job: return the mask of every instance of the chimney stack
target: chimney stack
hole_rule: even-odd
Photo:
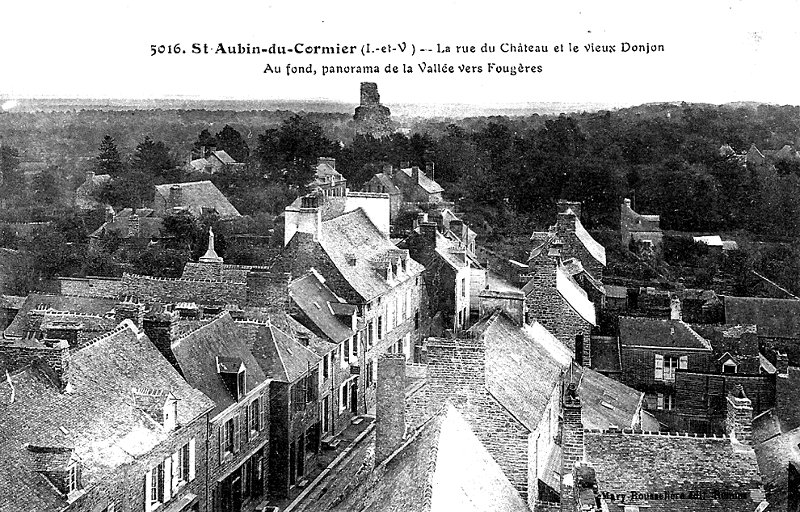
[[[419,184],[420,180],[419,174],[420,170],[418,166],[413,166],[412,169],[412,179],[415,184]]]
[[[425,172],[428,177],[432,180],[434,180],[435,170],[435,166],[434,162],[426,162],[426,170]]]
[[[132,238],[138,238],[140,234],[140,220],[139,216],[135,213],[131,213],[128,219],[128,236]]]
[[[670,319],[680,321],[682,320],[682,313],[681,302],[679,298],[675,295],[673,295],[670,300]]]
[[[786,353],[776,352],[776,372],[778,376],[783,377],[788,377],[789,369],[789,365],[788,354]]]
[[[524,325],[526,309],[524,292],[518,291],[499,291],[486,289],[479,292],[479,304],[480,318],[484,318],[495,310],[500,310],[518,326]]]
[[[727,409],[726,432],[735,440],[743,444],[752,444],[752,426],[753,410],[751,400],[747,398],[741,384],[738,384],[727,398]]]
[[[393,165],[391,164],[384,164],[383,167],[383,173],[390,177],[394,176],[393,175]]]
[[[378,359],[378,375],[376,395],[376,425],[375,462],[376,466],[385,460],[400,447],[406,435],[405,408],[406,360],[404,354],[381,354]]]
[[[631,199],[627,198],[625,198],[623,202],[623,205],[629,209],[631,209]]]
[[[179,184],[175,184],[170,187],[169,192],[168,209],[170,209],[182,206],[183,202],[182,195],[182,189]]]
[[[575,484],[573,471],[578,464],[584,461],[584,434],[582,420],[582,408],[581,401],[577,394],[577,384],[570,382],[565,391],[563,399],[562,447],[561,511],[574,511],[574,498]]]
[[[131,320],[137,328],[142,328],[145,310],[145,305],[132,297],[126,297],[116,304],[114,309],[115,315],[115,322],[118,324],[127,319]]]

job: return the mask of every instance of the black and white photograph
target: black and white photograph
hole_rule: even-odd
[[[800,47],[800,4],[797,0],[633,1],[364,2],[48,1],[30,0],[0,7],[0,347],[0,512],[800,512],[800,93],[797,52]]]

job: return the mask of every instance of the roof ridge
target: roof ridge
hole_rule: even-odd
[[[678,320],[679,324],[683,325],[705,348],[712,349],[710,342],[704,338],[698,333],[688,324],[682,320]]]
[[[207,322],[200,325],[195,328],[188,331],[184,333],[180,336],[175,339],[171,344],[172,345],[178,344],[182,341],[187,337],[196,333],[202,329],[216,323],[220,320],[226,315],[230,316],[230,313],[227,309],[216,314],[210,318]]]

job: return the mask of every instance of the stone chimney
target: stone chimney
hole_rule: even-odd
[[[789,371],[789,363],[788,354],[786,353],[776,352],[776,362],[775,366],[777,375],[781,377],[788,377]]]
[[[183,194],[182,187],[178,184],[173,184],[169,190],[168,209],[179,207],[183,205]]]
[[[128,219],[128,236],[132,238],[138,238],[140,234],[140,220],[139,216],[135,213],[131,213]]]
[[[570,382],[567,387],[563,396],[562,449],[561,510],[565,512],[574,510],[575,501],[575,479],[574,470],[578,464],[584,461],[584,434],[582,420],[582,408],[581,401],[577,394],[577,387],[575,383]]]
[[[116,213],[114,209],[111,205],[107,205],[105,209],[105,222],[110,224],[114,222],[116,215]]]
[[[85,176],[85,183],[88,187],[89,186],[93,185],[93,181],[95,177],[95,172],[90,170],[91,171],[86,171]]]
[[[732,439],[740,443],[749,445],[752,444],[752,426],[753,410],[751,400],[747,398],[741,384],[738,384],[727,398],[727,408],[726,431]]]
[[[581,215],[581,203],[574,201],[569,201],[564,199],[560,199],[557,203],[557,214],[565,213],[570,209],[578,219]]]
[[[155,346],[174,367],[180,371],[178,363],[171,349],[171,344],[178,336],[178,322],[180,318],[179,313],[166,307],[157,311],[151,311],[147,313],[142,322],[142,329],[146,335]]]
[[[376,394],[376,422],[375,465],[377,466],[391,455],[403,442],[406,434],[405,407],[406,362],[404,354],[381,354],[378,359],[378,376]]]
[[[115,305],[114,311],[115,315],[115,322],[118,324],[127,319],[131,320],[137,328],[142,328],[145,311],[145,307],[144,303],[140,302],[136,299],[132,297],[126,297]]]
[[[623,207],[628,208],[626,209],[631,209],[631,199],[627,198],[626,197],[623,201]]]
[[[383,173],[390,177],[392,177],[394,172],[394,169],[392,164],[384,164],[383,167]]]
[[[415,184],[419,184],[420,180],[420,170],[418,166],[413,166],[412,169],[412,179]]]
[[[562,237],[566,234],[575,232],[575,228],[577,216],[576,214],[567,212],[559,212],[557,216],[557,220],[556,225],[558,235]]]
[[[682,311],[681,302],[679,298],[675,295],[673,295],[670,300],[670,319],[680,321],[682,320]]]
[[[433,162],[426,162],[426,168],[425,172],[428,177],[432,180],[434,180],[435,172],[435,163]]]

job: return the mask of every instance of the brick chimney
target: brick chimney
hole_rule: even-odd
[[[574,510],[575,502],[575,479],[574,470],[578,464],[584,461],[584,434],[582,420],[582,408],[581,401],[577,394],[577,387],[575,383],[569,383],[563,396],[562,405],[563,409],[562,436],[562,448],[561,511],[565,512]]]
[[[682,312],[681,301],[676,295],[672,295],[670,299],[670,319],[680,321],[682,320]]]
[[[178,312],[168,308],[165,308],[158,311],[151,311],[143,318],[142,325],[142,329],[146,335],[172,365],[177,369],[179,368],[177,361],[171,349],[172,342],[177,338],[178,332],[178,322],[180,317]]]
[[[752,426],[753,410],[751,400],[747,398],[741,384],[737,384],[732,393],[727,396],[727,406],[726,433],[733,437],[731,439],[743,444],[752,444]]]
[[[376,394],[376,425],[375,462],[376,466],[389,457],[404,441],[406,433],[405,410],[406,361],[404,354],[381,354],[378,359],[378,376]]]

